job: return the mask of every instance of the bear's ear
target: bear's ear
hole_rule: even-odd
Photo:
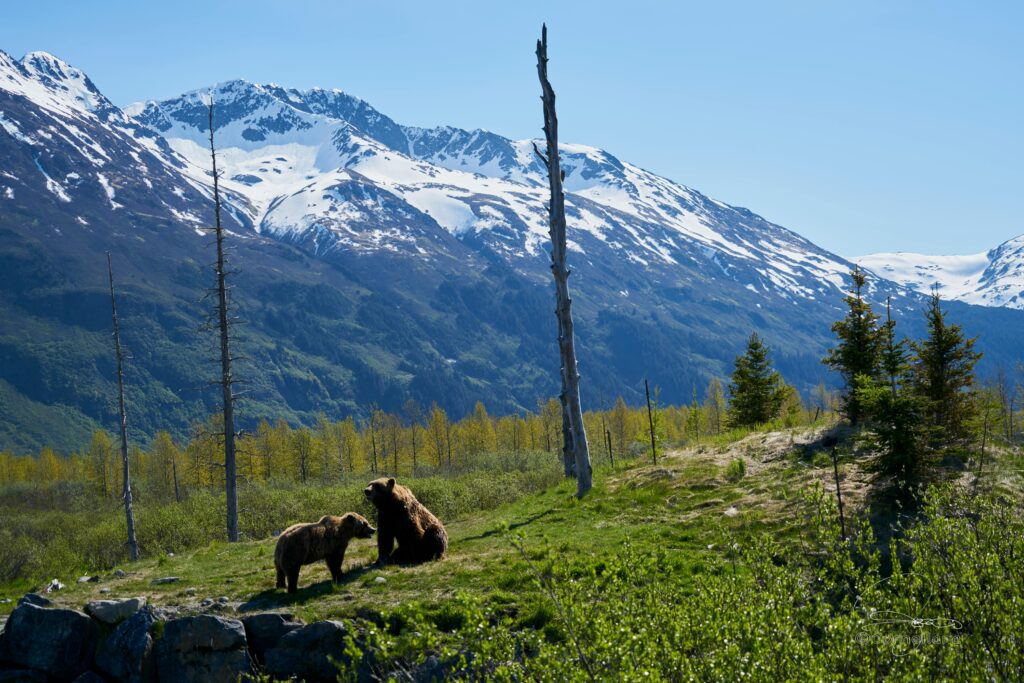
[[[395,486],[396,482],[394,478],[389,478],[387,482],[387,487],[389,491],[393,490]]]

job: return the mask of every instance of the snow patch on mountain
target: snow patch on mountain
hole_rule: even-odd
[[[345,248],[383,249],[391,230],[377,230],[368,219],[369,204],[346,208],[331,187],[352,182],[370,183],[395,199],[378,203],[376,223],[394,222],[383,207],[428,219],[461,240],[473,234],[511,261],[544,256],[548,234],[547,216],[548,186],[545,171],[535,152],[536,140],[511,140],[484,130],[403,127],[357,98],[337,90],[300,91],[233,80],[162,102],[150,101],[128,109],[138,121],[158,131],[188,163],[186,172],[196,183],[209,183],[208,100],[215,101],[216,140],[224,187],[247,200],[252,221],[260,229],[295,240],[307,233],[323,248],[333,236]],[[743,209],[737,209],[614,157],[604,150],[580,144],[561,145],[570,237],[579,253],[590,239],[646,268],[656,267],[670,272],[684,262],[703,264],[759,291],[813,298],[842,285],[850,263]],[[352,235],[357,226],[367,233],[359,240]]]
[[[943,298],[979,305],[1024,309],[1024,234],[1006,242],[991,250],[975,254],[938,256],[904,252],[871,254],[850,259],[879,276],[926,294],[936,288]]]

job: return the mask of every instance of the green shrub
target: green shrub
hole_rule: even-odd
[[[768,538],[740,549],[736,567],[722,555],[701,572],[680,572],[670,551],[627,548],[608,559],[530,553],[534,587],[546,602],[514,619],[502,616],[500,604],[480,605],[466,598],[448,604],[441,623],[415,617],[404,622],[393,647],[378,662],[379,673],[410,670],[424,661],[427,651],[452,664],[445,674],[449,680],[547,681],[634,680],[671,681],[819,681],[1015,680],[1024,664],[1024,641],[1020,637],[1020,605],[1024,603],[1024,584],[1015,558],[1024,557],[1024,516],[1019,505],[946,490],[931,491],[919,524],[909,529],[900,545],[913,564],[885,575],[870,525],[864,520],[848,522],[848,541],[841,540],[834,503],[820,488],[810,496],[809,552],[793,553]]]
[[[746,471],[746,467],[744,457],[740,456],[730,462],[725,471],[725,478],[731,482],[737,482],[744,478]]]

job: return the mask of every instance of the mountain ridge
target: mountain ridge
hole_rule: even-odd
[[[546,185],[529,144],[484,131],[403,127],[365,102],[337,90],[296,90],[235,80],[213,90],[219,165],[224,169],[225,217],[236,267],[234,300],[245,322],[238,347],[250,359],[237,370],[251,383],[239,414],[248,429],[261,417],[311,423],[319,416],[363,415],[370,404],[398,412],[409,398],[462,415],[481,399],[495,412],[522,412],[557,392],[557,358],[546,240]],[[116,425],[108,333],[105,252],[112,251],[121,295],[123,341],[134,354],[128,369],[133,439],[144,440],[161,428],[181,436],[217,408],[216,398],[202,388],[212,375],[210,340],[196,330],[208,314],[200,297],[213,280],[206,228],[213,221],[204,102],[208,88],[131,108],[135,118],[107,105],[83,72],[39,57],[34,73],[0,52],[0,155],[9,161],[0,174],[0,268],[10,276],[0,283],[0,448],[80,447],[91,429]],[[854,264],[743,208],[733,207],[586,145],[563,145],[575,317],[585,406],[600,407],[619,395],[641,401],[644,377],[661,386],[663,401],[686,402],[713,377],[724,377],[751,330],[768,338],[778,369],[803,391],[831,378],[819,362],[830,341],[829,323],[841,315],[844,275]],[[950,304],[957,317],[985,332],[981,346],[994,364],[1016,358],[1015,335],[1024,334],[1024,313]],[[896,313],[908,334],[919,333],[922,296],[887,280],[872,277],[869,289],[875,301],[894,296]]]

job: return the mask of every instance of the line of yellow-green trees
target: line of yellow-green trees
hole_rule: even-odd
[[[238,449],[238,473],[245,482],[335,483],[370,474],[409,475],[465,470],[487,453],[550,452],[555,458],[562,447],[562,417],[558,400],[540,401],[536,411],[525,414],[493,417],[480,402],[472,414],[455,421],[436,405],[425,411],[410,402],[400,415],[372,408],[365,419],[319,420],[313,427],[293,427],[282,421],[261,421],[253,431],[240,435]],[[187,443],[178,443],[166,432],[158,432],[146,449],[136,445],[129,450],[134,481],[144,494],[166,498],[180,498],[189,487],[223,486],[223,449],[217,436],[222,430],[216,415],[206,423],[194,425]],[[88,481],[100,494],[117,498],[121,489],[119,457],[111,436],[105,431],[95,431],[88,447],[77,453],[59,454],[47,447],[37,454],[19,455],[0,451],[0,485],[27,482]],[[599,464],[650,453],[649,424],[645,407],[631,408],[619,397],[610,409],[585,412],[584,421],[593,442],[593,457]],[[697,442],[730,429],[723,383],[714,378],[706,388],[704,401],[682,406],[659,406],[655,400],[654,421],[658,447]],[[806,408],[797,396],[783,409],[779,419],[788,424],[806,422],[835,408],[835,398],[823,387],[819,387]]]

